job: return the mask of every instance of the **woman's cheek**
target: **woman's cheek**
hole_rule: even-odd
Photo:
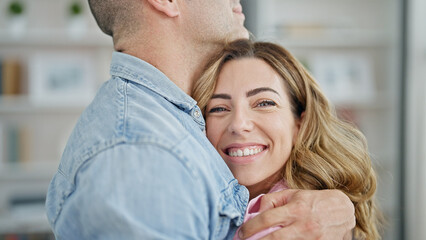
[[[220,130],[219,126],[217,122],[218,121],[210,120],[212,119],[207,119],[206,123],[207,127],[206,132],[207,137],[214,147],[217,147],[218,141],[219,130]]]

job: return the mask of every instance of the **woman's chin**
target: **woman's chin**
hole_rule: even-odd
[[[236,174],[234,174],[235,178],[238,180],[239,184],[244,186],[248,188],[251,187],[255,186],[257,183],[261,182],[261,179],[257,179],[256,177],[250,176],[243,176]]]

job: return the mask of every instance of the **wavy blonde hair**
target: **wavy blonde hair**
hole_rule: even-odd
[[[246,58],[255,58],[262,59],[276,71],[283,79],[288,92],[294,116],[299,119],[304,112],[298,136],[290,156],[282,171],[282,175],[288,186],[295,189],[310,189],[314,190],[327,189],[338,189],[345,193],[353,202],[355,209],[356,225],[353,236],[358,239],[380,239],[378,228],[380,214],[377,209],[374,198],[376,187],[376,177],[367,148],[366,140],[362,133],[348,123],[339,120],[332,107],[314,79],[298,60],[284,48],[276,44],[264,42],[252,42],[248,40],[237,40],[226,45],[222,51],[210,61],[200,79],[195,83],[192,95],[204,113],[207,104],[214,92],[219,73],[226,62],[237,59]]]

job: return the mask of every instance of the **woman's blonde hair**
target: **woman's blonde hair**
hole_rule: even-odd
[[[253,42],[249,40],[237,40],[226,45],[222,51],[210,61],[200,79],[195,83],[192,95],[203,112],[215,89],[218,76],[223,66],[227,61],[244,58],[260,58],[273,68],[282,78],[287,89],[292,107],[292,111],[296,118],[300,118],[303,112],[299,133],[291,154],[282,171],[282,175],[289,188],[300,189],[338,189],[345,193],[352,201],[355,208],[356,226],[354,233],[355,239],[381,239],[378,231],[379,213],[376,207],[374,196],[376,189],[376,178],[363,134],[351,125],[338,119],[332,107],[313,78],[300,62],[296,59],[284,48],[276,44],[264,42]]]

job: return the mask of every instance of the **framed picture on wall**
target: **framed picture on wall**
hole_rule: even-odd
[[[93,98],[95,91],[95,84],[94,61],[92,55],[75,52],[40,52],[31,56],[29,60],[29,95],[30,99],[34,104],[51,105],[73,105],[86,104]]]
[[[317,54],[310,59],[311,72],[328,98],[335,104],[347,104],[368,103],[374,100],[376,92],[375,87],[375,83],[373,75],[373,62],[369,57],[369,56],[358,53],[341,53],[337,54],[325,53]]]

